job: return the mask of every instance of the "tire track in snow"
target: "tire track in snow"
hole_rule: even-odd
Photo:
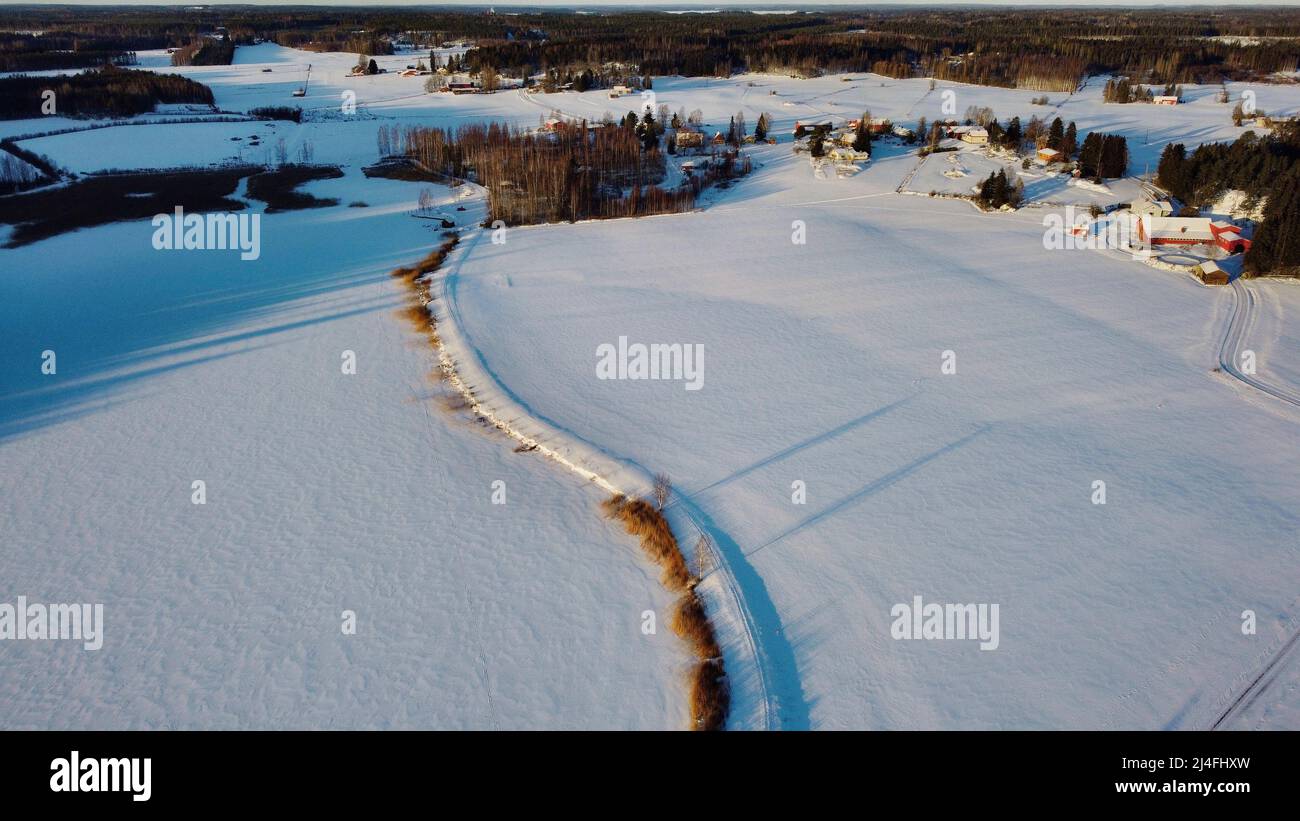
[[[770,681],[778,675],[772,657],[760,639],[762,631],[746,599],[733,567],[721,547],[715,547],[714,556],[724,590],[740,620],[742,638],[753,659],[763,728],[770,730],[782,729],[785,725],[807,727],[806,704],[802,714],[787,722],[781,718],[782,702],[774,692]],[[486,406],[464,379],[446,345],[443,341],[439,346],[440,366],[451,384],[468,405],[471,412],[525,447],[555,461],[609,493],[629,495],[601,472],[580,463],[561,450],[565,445],[548,446],[519,428],[518,420],[505,419]],[[455,294],[460,265],[474,250],[486,229],[472,229],[475,235],[463,250],[457,249],[455,258],[447,260],[431,280],[431,296],[444,308],[435,318],[440,323],[446,323],[476,357],[481,368],[502,392],[527,412],[527,408],[495,376],[480,353],[462,333],[464,325],[459,316]],[[554,432],[604,453],[616,462],[629,466],[648,479],[652,473],[639,464],[615,457],[555,423],[527,414],[530,421],[544,425]],[[688,504],[678,506],[699,534],[710,534],[716,545],[728,538],[708,521],[701,511]],[[729,669],[728,676],[734,680],[737,670]]]
[[[1230,282],[1234,295],[1234,307],[1219,350],[1219,364],[1222,371],[1247,385],[1300,409],[1300,394],[1286,388],[1270,384],[1251,374],[1243,372],[1239,367],[1246,333],[1251,323],[1255,309],[1255,296],[1253,291],[1237,277]]]
[[[1283,661],[1293,654],[1296,648],[1300,646],[1300,631],[1297,631],[1273,656],[1254,679],[1245,687],[1211,725],[1210,730],[1218,730],[1228,721],[1247,708],[1279,678],[1275,673],[1280,672]]]
[[[1300,395],[1284,388],[1272,385],[1242,371],[1238,366],[1248,330],[1255,310],[1255,294],[1238,276],[1230,282],[1234,295],[1234,305],[1219,351],[1220,369],[1234,378],[1262,392],[1300,408]],[[1218,729],[1249,706],[1277,680],[1276,672],[1280,671],[1280,666],[1300,645],[1300,631],[1297,631],[1273,656],[1254,679],[1239,693],[1211,725],[1210,730]]]

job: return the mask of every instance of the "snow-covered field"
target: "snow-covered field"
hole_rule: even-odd
[[[1247,393],[1211,371],[1229,294],[1094,252],[1043,250],[1039,220],[977,213],[963,203],[873,196],[869,180],[882,166],[840,185],[833,201],[793,162],[775,183],[770,174],[710,212],[624,224],[613,222],[516,230],[505,245],[480,244],[460,272],[459,312],[491,372],[534,412],[612,455],[667,472],[713,525],[715,539],[751,577],[770,654],[794,661],[803,695],[781,705],[787,725],[822,727],[1195,727],[1205,722],[1263,656],[1300,628],[1295,538],[1300,472],[1290,446],[1299,414]],[[929,601],[1001,603],[1001,645],[991,653],[965,642],[894,642],[888,614],[915,594]],[[705,347],[705,387],[692,393],[680,383],[598,380],[595,351],[623,336],[632,342],[699,343]],[[1294,341],[1279,333],[1252,336],[1264,372],[1297,356]],[[1288,316],[1300,309],[1300,288],[1259,284]],[[1242,636],[1239,613],[1259,613],[1259,636]],[[807,245],[791,244],[793,221],[807,223]],[[1107,504],[1092,504],[1093,481],[1107,482]],[[806,482],[807,503],[791,504],[793,482]],[[945,349],[956,354],[957,373],[940,373]]]
[[[428,381],[435,357],[394,315],[403,293],[386,272],[423,256],[437,240],[426,222],[409,218],[417,186],[361,176],[313,184],[313,194],[342,198],[339,208],[262,216],[262,258],[242,263],[233,252],[155,252],[147,221],[87,230],[4,253],[0,288],[0,508],[6,534],[0,547],[0,601],[91,602],[104,604],[104,647],[90,652],[73,642],[0,642],[0,728],[678,728],[687,723],[682,677],[688,661],[670,630],[642,635],[642,610],[666,614],[670,600],[633,542],[598,516],[601,494],[440,408],[442,392]],[[43,350],[57,352],[57,374],[40,374]],[[192,504],[193,481],[206,482],[206,505]],[[342,633],[344,610],[356,613],[356,635]],[[356,375],[342,374],[344,351],[356,353]],[[369,208],[346,208],[358,196]],[[491,503],[501,486],[506,504]]]
[[[1180,107],[1102,105],[1101,79],[1035,107],[1032,92],[860,75],[806,80],[754,75],[721,80],[655,78],[654,100],[724,128],[732,113],[771,114],[781,144],[749,149],[757,170],[696,214],[514,229],[497,245],[473,227],[478,211],[455,212],[464,238],[441,284],[438,318],[463,370],[489,405],[622,485],[665,471],[678,489],[671,517],[687,543],[705,531],[718,551],[703,589],[721,630],[738,728],[1196,728],[1212,724],[1300,627],[1300,469],[1293,450],[1300,411],[1214,371],[1234,294],[1103,252],[1045,250],[1042,217],[1057,204],[1131,200],[1136,180],[1089,192],[1058,177],[1022,177],[1035,210],[984,215],[965,203],[895,193],[965,192],[1002,164],[975,151],[926,158],[884,144],[859,175],[819,177],[788,145],[795,120],[885,115],[907,126],[976,104],[1005,117],[1053,116],[1128,136],[1134,174],[1153,166],[1165,141],[1231,140],[1240,134],[1211,87],[1188,87]],[[384,272],[423,256],[437,236],[408,215],[422,186],[363,178],[379,126],[495,119],[531,125],[552,112],[595,119],[640,107],[642,99],[586,94],[425,95],[422,78],[345,77],[356,58],[264,46],[238,49],[235,66],[174,69],[212,86],[221,111],[290,104],[310,62],[312,121],[127,125],[28,140],[23,145],[76,172],[254,161],[278,138],[347,174],[309,187],[339,207],[263,216],[262,259],[152,251],[148,222],[113,224],[1,252],[0,499],[8,536],[0,547],[0,598],[105,602],[106,648],[90,653],[60,642],[0,642],[0,727],[683,727],[685,655],[665,622],[669,598],[631,540],[596,516],[600,490],[439,407],[432,357],[393,316],[401,293]],[[1264,380],[1300,386],[1299,286],[1261,281],[1247,335]],[[598,379],[596,349],[620,341],[704,345],[703,385]],[[999,644],[891,639],[892,607],[923,601],[999,605]],[[1300,664],[1291,659],[1233,726],[1297,727]],[[1300,85],[1254,88],[1268,113],[1300,111]],[[84,125],[84,120],[4,122],[4,135]],[[58,351],[58,376],[40,374],[44,349]],[[340,633],[340,611],[357,611],[357,635]],[[339,373],[342,351],[357,352],[357,375]],[[658,634],[642,635],[643,610],[659,613]],[[193,480],[207,482],[207,505],[190,504]],[[356,93],[357,117],[336,116],[347,92]],[[508,504],[492,505],[493,481],[505,481]],[[1242,635],[1244,610],[1256,613],[1258,633]],[[392,71],[416,59],[377,58]]]

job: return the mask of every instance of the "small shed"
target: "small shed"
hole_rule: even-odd
[[[1227,285],[1230,278],[1227,272],[1217,265],[1218,264],[1210,259],[1199,264],[1197,268],[1197,272],[1198,276],[1203,283],[1207,285]]]

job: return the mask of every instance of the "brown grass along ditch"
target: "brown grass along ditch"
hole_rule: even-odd
[[[730,692],[719,644],[703,603],[695,589],[699,580],[691,571],[668,522],[661,510],[664,499],[659,498],[659,507],[647,500],[616,493],[601,504],[607,516],[622,523],[627,533],[638,538],[646,555],[662,568],[661,584],[671,592],[681,594],[673,608],[671,628],[689,647],[697,660],[689,675],[691,727],[698,730],[724,730],[730,704]],[[437,332],[436,321],[428,306],[432,300],[428,275],[440,267],[459,240],[458,235],[448,232],[439,246],[414,265],[399,267],[391,272],[393,277],[401,280],[407,288],[407,303],[398,314],[440,354],[441,365],[432,378],[458,380]],[[665,497],[669,490],[666,478],[656,476],[655,497]],[[535,443],[530,443],[517,433],[512,435],[524,442],[516,451],[548,450]],[[465,396],[465,405],[481,415],[471,396]],[[503,423],[484,419],[500,429]]]
[[[703,604],[696,591],[698,580],[689,570],[680,546],[660,508],[643,499],[616,494],[601,504],[606,515],[622,523],[627,533],[638,538],[645,553],[662,568],[661,582],[670,592],[682,593],[674,607],[671,623],[673,631],[685,641],[698,659],[690,674],[690,704],[693,730],[724,730],[730,703],[730,692],[724,669],[721,650]]]

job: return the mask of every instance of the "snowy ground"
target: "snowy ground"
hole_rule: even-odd
[[[1132,199],[1133,179],[1094,193],[1055,177],[1022,177],[1038,210],[982,215],[965,203],[896,194],[972,187],[999,165],[973,151],[958,156],[968,176],[944,177],[948,160],[882,144],[860,175],[820,178],[788,145],[795,120],[885,115],[906,126],[975,105],[1127,134],[1137,174],[1173,139],[1193,144],[1239,136],[1212,87],[1186,88],[1186,106],[1102,105],[1100,79],[1034,107],[1031,92],[859,75],[805,80],[759,75],[720,80],[656,78],[653,99],[723,129],[734,112],[771,114],[780,145],[749,148],[757,170],[698,214],[511,230],[502,246],[466,229],[440,317],[464,367],[488,401],[623,483],[664,470],[682,492],[672,517],[689,543],[697,529],[712,535],[722,562],[705,582],[736,689],[733,727],[1207,727],[1298,629],[1296,411],[1213,370],[1233,295],[1108,253],[1044,250],[1042,216],[1055,205]],[[266,45],[237,50],[236,65],[174,69],[211,85],[223,112],[302,102],[317,121],[124,125],[24,142],[72,171],[258,161],[275,140],[345,168],[346,177],[309,186],[340,207],[264,216],[262,260],[244,264],[215,252],[166,256],[150,248],[148,222],[104,226],[5,252],[0,289],[0,507],[12,537],[0,546],[0,596],[105,602],[109,638],[97,654],[56,643],[0,643],[0,727],[683,727],[683,653],[668,629],[642,636],[641,611],[666,612],[667,596],[628,538],[595,517],[598,490],[440,409],[425,377],[433,360],[392,316],[400,294],[383,272],[420,257],[436,239],[409,211],[422,186],[361,178],[381,125],[432,124],[624,114],[644,101],[606,94],[425,95],[422,78],[346,77],[356,56],[314,54]],[[704,344],[705,387],[595,379],[595,348],[618,340]],[[890,639],[890,608],[917,595],[934,602],[1000,604],[1001,645]],[[1299,287],[1259,282],[1248,339],[1268,380],[1300,386]],[[1292,658],[1233,726],[1296,727],[1299,666]],[[1254,87],[1268,113],[1300,111],[1300,87]],[[3,136],[84,127],[89,121],[52,118],[0,123]],[[59,351],[58,380],[39,374],[39,353]],[[358,636],[340,635],[341,610],[358,611]],[[358,375],[339,374],[341,350],[358,352]],[[208,481],[208,505],[189,504],[192,480]],[[1257,612],[1258,635],[1241,635],[1240,613]],[[508,505],[489,504],[494,479],[506,481]],[[1094,480],[1107,482],[1107,505],[1091,504]],[[957,374],[940,374],[944,350],[956,352]],[[791,503],[792,482],[806,482],[807,504]],[[346,92],[356,93],[358,115],[341,114]],[[306,99],[290,98],[311,63]],[[377,58],[392,71],[416,57]]]
[[[1002,170],[1011,182],[1018,180],[1024,185],[1024,205],[1052,206],[1071,205],[1085,207],[1095,204],[1103,206],[1131,202],[1142,194],[1140,182],[1132,178],[1110,180],[1100,184],[1074,178],[1056,166],[1051,169],[1032,163],[1028,169],[1022,168],[1021,161],[1009,152],[965,144],[957,140],[946,140],[943,145],[955,147],[956,151],[937,152],[919,160],[913,174],[905,180],[903,191],[908,193],[968,196],[975,194],[988,176]]]
[[[95,653],[68,642],[0,642],[0,726],[8,728],[678,728],[685,725],[684,654],[664,624],[653,637],[641,634],[642,610],[666,614],[669,600],[633,542],[598,516],[600,493],[445,411],[428,379],[434,356],[393,316],[402,294],[385,272],[423,256],[436,240],[424,221],[410,218],[418,187],[353,175],[312,185],[314,194],[342,198],[338,208],[262,216],[262,259],[248,263],[221,251],[173,253],[152,250],[147,221],[88,230],[3,253],[5,275],[0,282],[0,511],[7,535],[0,550],[1,601],[103,602],[107,639]],[[40,354],[56,350],[58,373],[40,375]],[[207,505],[191,504],[191,481],[206,481]],[[356,636],[341,633],[343,610],[357,612]],[[340,372],[344,350],[357,353],[357,375]],[[506,505],[491,504],[494,481],[505,482]],[[346,208],[358,196],[371,207]]]
[[[459,272],[459,312],[487,370],[535,414],[618,462],[668,472],[689,499],[678,506],[684,520],[705,521],[734,569],[755,616],[783,726],[829,728],[1183,728],[1208,726],[1261,664],[1300,628],[1295,535],[1300,471],[1288,446],[1300,414],[1212,373],[1231,294],[1100,252],[1044,250],[1040,214],[981,215],[963,203],[893,196],[907,162],[879,162],[851,180],[817,181],[802,160],[773,161],[708,212],[639,221],[539,227],[515,230],[504,245],[479,244]],[[891,607],[918,595],[935,602],[1001,603],[1001,644],[988,653],[969,642],[909,642],[890,639]],[[705,389],[690,393],[679,383],[597,380],[595,349],[621,336],[631,341],[701,343],[706,349]],[[1283,380],[1300,347],[1279,321],[1264,321],[1251,330],[1262,373]],[[1256,286],[1279,317],[1300,312],[1300,288],[1261,282]],[[749,670],[739,619],[730,621],[729,667]],[[1249,608],[1259,615],[1258,635],[1242,635],[1240,613]],[[940,374],[944,350],[957,353],[957,374]],[[1094,480],[1107,482],[1106,506],[1091,503]],[[807,245],[790,242],[795,220],[806,223]],[[790,502],[796,480],[807,485],[807,505]],[[736,711],[739,724],[755,720],[747,701]]]
[[[422,91],[426,77],[401,78],[395,73],[420,58],[415,52],[375,58],[378,64],[393,73],[363,77],[347,77],[357,58],[351,54],[319,54],[265,44],[237,49],[234,65],[176,68],[160,66],[153,70],[182,73],[212,87],[218,109],[236,113],[263,106],[300,105],[314,117],[346,119],[341,107],[354,95],[359,112],[353,125],[361,132],[355,144],[373,152],[375,132],[381,124],[429,123],[452,127],[467,120],[494,119],[531,126],[553,113],[596,120],[608,113],[617,118],[650,102],[668,105],[673,112],[702,110],[707,128],[725,129],[731,116],[742,111],[751,126],[764,111],[774,120],[773,133],[786,142],[796,120],[832,120],[839,122],[870,112],[912,127],[918,119],[961,118],[969,106],[988,106],[1003,120],[1013,116],[1074,119],[1081,135],[1096,129],[1127,135],[1134,174],[1153,168],[1166,141],[1183,141],[1191,147],[1202,142],[1234,139],[1248,129],[1231,125],[1231,105],[1216,102],[1217,86],[1185,86],[1186,105],[1170,107],[1142,104],[1110,105],[1100,102],[1104,78],[1093,78],[1076,94],[1052,93],[1047,107],[1030,103],[1042,93],[939,82],[933,90],[926,79],[897,80],[871,75],[838,75],[806,80],[767,75],[744,75],[724,80],[671,77],[657,78],[650,98],[633,95],[611,100],[606,90],[549,95],[510,90],[490,95],[429,94]],[[157,137],[133,130],[117,139],[122,146],[110,156],[115,163],[132,159],[141,168],[173,164],[177,155],[209,157],[208,153],[185,154],[185,144],[169,139],[175,126],[150,127],[166,136]],[[111,166],[94,158],[104,134],[91,134],[81,143],[77,137],[30,141],[25,147],[50,156],[70,168],[86,170]],[[1300,111],[1300,85],[1256,86],[1228,84],[1234,102],[1247,90],[1254,91],[1259,109],[1277,115]],[[336,123],[279,124],[288,142],[308,138],[322,152]],[[64,128],[82,121],[50,118],[0,123],[0,135],[34,133]],[[293,98],[290,93],[305,82],[310,64],[311,77],[306,98]],[[214,158],[222,159],[234,149],[226,145]]]

